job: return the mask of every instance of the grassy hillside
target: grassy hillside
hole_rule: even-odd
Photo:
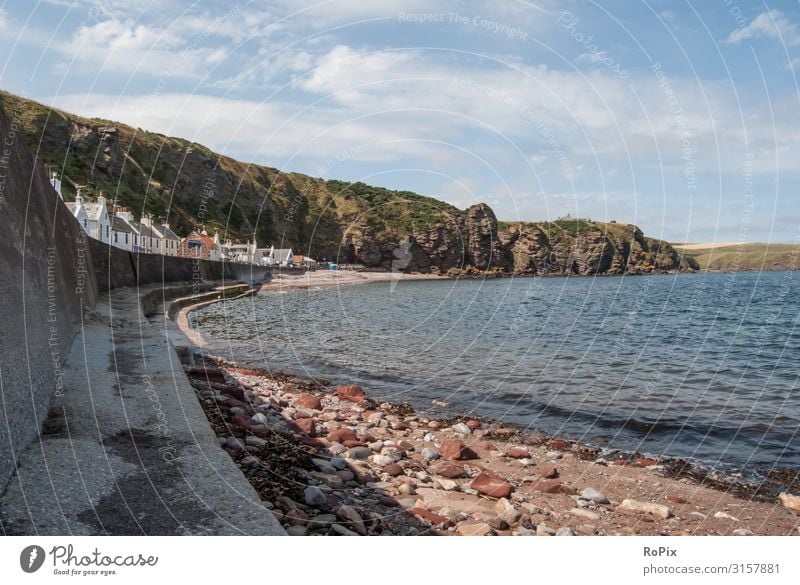
[[[698,244],[686,246],[685,253],[697,262],[701,270],[724,271],[772,271],[795,270],[800,264],[800,246],[792,244],[742,243],[744,244],[712,245],[702,247]],[[685,249],[679,243],[672,246],[678,250]]]

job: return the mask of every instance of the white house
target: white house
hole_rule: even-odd
[[[133,241],[134,231],[131,225],[124,219],[117,215],[112,215],[111,220],[111,245],[125,250],[130,251],[133,249]]]
[[[98,197],[96,202],[89,202],[85,200],[79,190],[76,196],[76,201],[67,203],[67,207],[78,220],[86,233],[91,237],[108,244],[111,243],[111,223],[106,204],[106,200],[102,194]]]
[[[144,247],[148,253],[154,253],[172,256],[177,256],[179,246],[182,240],[170,228],[168,224],[163,224],[153,223],[151,216],[147,214],[142,217],[141,225],[147,230],[149,230],[148,238]]]
[[[222,258],[227,261],[246,263],[256,263],[258,252],[255,240],[252,244],[249,240],[246,244],[228,242],[220,246]]]
[[[276,264],[276,260],[274,247],[271,246],[270,248],[257,248],[254,258],[254,263],[259,265],[266,266],[272,266]]]
[[[294,258],[293,249],[275,249],[274,254],[275,260],[278,266],[283,267],[293,267],[295,262]]]

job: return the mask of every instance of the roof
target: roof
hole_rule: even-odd
[[[132,233],[134,231],[127,221],[123,219],[113,215],[111,217],[111,229],[114,231],[126,233]]]
[[[213,250],[218,248],[217,244],[215,243],[213,239],[207,235],[203,235],[196,230],[194,230],[181,241],[191,241],[200,240],[201,244]]]
[[[168,226],[164,225],[159,225],[153,224],[152,229],[156,234],[156,236],[164,239],[171,240],[181,241],[181,238],[174,233]]]
[[[87,215],[90,220],[97,221],[101,218],[103,212],[107,210],[105,203],[105,201],[101,202],[86,202],[84,201],[83,205],[86,210]]]
[[[285,262],[289,260],[293,260],[293,256],[292,249],[274,249],[274,253],[276,260],[281,262]]]
[[[148,237],[153,238],[153,237],[158,238],[158,234],[154,234],[153,230],[149,227],[139,222],[135,221],[128,222],[135,232],[144,237]]]

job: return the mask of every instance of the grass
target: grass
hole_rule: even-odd
[[[792,244],[743,243],[728,246],[700,248],[695,247],[685,251],[686,256],[694,258],[702,270],[725,271],[795,270],[800,264],[800,246]],[[682,251],[681,246],[677,243],[676,250]]]

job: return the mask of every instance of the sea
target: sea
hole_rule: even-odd
[[[410,403],[418,412],[438,417],[454,415],[478,416],[537,432],[650,456],[682,458],[716,471],[762,475],[774,468],[800,469],[800,329],[800,272],[746,272],[582,277],[530,277],[477,280],[404,280],[261,295],[207,306],[191,314],[191,324],[208,340],[211,351],[238,364],[338,383],[360,384],[376,400]]]

